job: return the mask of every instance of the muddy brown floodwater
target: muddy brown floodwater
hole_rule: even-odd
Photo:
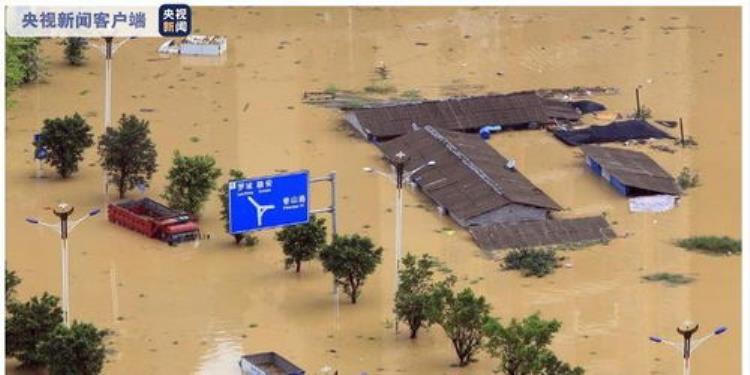
[[[672,374],[678,372],[681,358],[665,346],[651,345],[646,337],[655,333],[676,339],[675,326],[687,317],[700,322],[702,332],[724,323],[731,330],[700,349],[692,362],[695,374],[737,374],[740,370],[740,257],[716,257],[686,252],[671,245],[672,239],[701,234],[740,236],[740,8],[195,8],[194,32],[228,35],[229,51],[223,60],[158,56],[159,39],[138,39],[125,44],[115,56],[113,117],[130,112],[150,121],[160,167],[148,194],[155,198],[163,190],[172,152],[213,154],[224,171],[237,167],[250,176],[304,168],[319,176],[335,169],[339,178],[340,233],[366,233],[386,249],[383,263],[366,283],[360,303],[351,306],[342,296],[338,321],[330,291],[330,279],[317,262],[306,263],[299,275],[284,270],[282,253],[271,232],[261,232],[259,246],[239,249],[223,232],[215,193],[206,207],[200,224],[211,240],[173,248],[111,224],[101,215],[83,224],[71,235],[71,317],[114,329],[113,353],[105,367],[106,374],[235,374],[240,354],[273,349],[314,374],[327,364],[343,374],[489,374],[498,364],[484,354],[471,366],[457,369],[451,345],[439,327],[430,328],[414,341],[388,328],[393,290],[393,189],[386,181],[362,173],[362,166],[385,167],[376,148],[349,134],[336,111],[300,103],[302,92],[333,86],[357,90],[369,84],[374,67],[382,60],[392,72],[391,82],[400,90],[417,89],[426,97],[440,97],[458,89],[470,94],[546,87],[613,86],[622,89],[619,95],[596,97],[614,111],[625,113],[633,109],[632,89],[642,84],[642,99],[658,119],[683,116],[687,130],[701,145],[671,154],[636,145],[676,175],[684,165],[700,172],[701,186],[688,191],[677,209],[665,214],[629,214],[626,200],[584,169],[576,151],[541,130],[499,134],[489,141],[502,153],[517,160],[519,169],[567,210],[562,217],[605,213],[622,239],[565,254],[572,265],[540,280],[504,271],[475,246],[467,233],[433,210],[416,206],[425,200],[411,191],[406,197],[405,250],[436,255],[458,274],[460,283],[487,297],[503,321],[536,312],[564,323],[552,346],[563,359],[586,368],[588,374]],[[103,124],[103,61],[94,49],[83,67],[66,66],[56,41],[45,40],[42,49],[49,62],[49,78],[14,93],[17,105],[9,110],[6,131],[6,263],[21,275],[20,298],[48,291],[60,295],[58,241],[54,233],[27,225],[22,219],[32,214],[53,221],[49,208],[62,199],[82,211],[105,205],[95,151],[89,150],[79,172],[68,180],[34,178],[31,137],[45,118],[80,112],[101,135]],[[675,288],[641,281],[642,275],[662,271],[689,274],[698,280]],[[314,186],[313,207],[328,204],[325,186]],[[20,374],[13,361],[6,361],[6,372]]]

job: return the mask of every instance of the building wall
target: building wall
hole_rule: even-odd
[[[469,226],[478,225],[484,225],[492,223],[505,223],[536,220],[543,220],[547,218],[549,210],[547,209],[518,204],[510,204],[503,207],[487,213],[468,219],[466,224]]]
[[[194,44],[184,43],[180,45],[180,54],[194,55],[218,56],[222,54],[225,46],[218,44]]]
[[[627,196],[631,190],[614,176],[613,176],[598,163],[586,155],[586,163],[591,170],[597,175],[608,181],[609,184],[623,196]]]

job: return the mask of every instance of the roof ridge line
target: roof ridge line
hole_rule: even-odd
[[[446,146],[446,148],[466,166],[495,191],[499,195],[507,198],[507,196],[494,180],[487,175],[467,156],[450,141],[431,126],[428,125],[422,128],[429,133],[436,140]],[[513,201],[515,200],[509,199]]]

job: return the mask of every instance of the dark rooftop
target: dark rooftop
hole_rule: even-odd
[[[671,135],[655,127],[646,121],[634,119],[632,120],[616,121],[606,125],[599,126],[595,125],[584,129],[570,130],[557,130],[553,133],[557,138],[569,145],[574,146],[585,144],[616,142],[621,142],[630,140],[647,139],[673,138]]]
[[[431,160],[438,162],[435,166],[422,169],[414,175],[413,179],[425,194],[438,204],[443,207],[462,225],[466,225],[467,220],[513,203],[551,210],[560,210],[560,206],[523,176],[518,170],[506,168],[507,159],[486,143],[477,135],[451,131],[427,126],[421,129],[387,142],[379,144],[387,159],[392,160],[395,154],[401,151],[410,156],[405,169],[411,170]]]
[[[581,146],[584,154],[598,163],[611,175],[617,177],[623,184],[640,189],[664,194],[679,195],[680,191],[673,177],[663,169],[652,159],[644,153],[636,151],[614,148],[595,146]]]
[[[605,241],[617,237],[604,218],[600,216],[581,218],[553,220],[529,221],[513,223],[502,223],[471,227],[469,230],[476,243],[484,250],[495,250],[513,248],[533,247]]]
[[[350,122],[358,122],[363,131],[379,139],[394,137],[405,134],[413,130],[415,125],[419,127],[429,125],[435,128],[466,131],[478,131],[481,127],[489,125],[518,126],[534,123],[541,124],[552,122],[555,118],[569,120],[578,120],[580,115],[573,106],[567,103],[541,98],[533,92],[524,92],[504,95],[491,95],[475,97],[431,101],[352,110],[347,116]]]

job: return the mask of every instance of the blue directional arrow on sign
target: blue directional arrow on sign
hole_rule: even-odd
[[[296,224],[306,223],[309,219],[309,172],[304,170],[298,172],[230,181],[228,191],[228,211],[230,233],[234,234]]]

